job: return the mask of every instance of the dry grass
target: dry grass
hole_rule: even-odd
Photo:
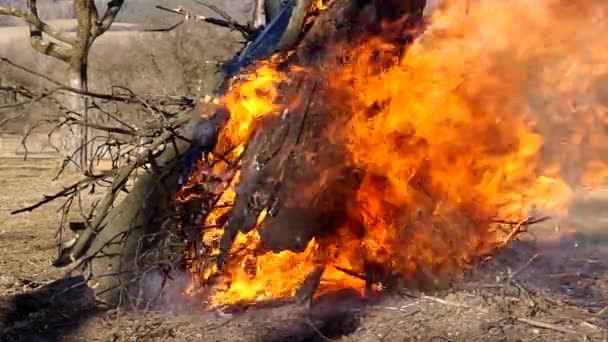
[[[11,215],[10,211],[39,200],[43,194],[59,190],[61,185],[77,178],[77,175],[69,175],[61,182],[54,183],[50,181],[56,173],[57,162],[53,160],[39,160],[27,162],[16,159],[3,159],[0,163],[0,214],[0,249],[2,253],[0,260],[0,287],[10,285],[19,279],[27,279],[39,281],[45,281],[55,278],[59,275],[58,271],[49,266],[56,253],[56,244],[55,233],[61,217],[56,212],[59,203],[54,203],[37,211],[22,215]]]

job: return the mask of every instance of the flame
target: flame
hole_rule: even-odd
[[[259,63],[253,72],[243,74],[237,82],[238,86],[227,93],[222,101],[226,106],[230,112],[230,121],[222,134],[222,138],[227,139],[226,144],[233,145],[237,145],[242,148],[250,134],[256,120],[263,117],[277,112],[278,107],[275,103],[278,93],[277,84],[286,80],[283,75],[273,68],[273,65],[277,63],[276,58],[270,61]]]
[[[386,37],[395,35],[396,24],[383,25],[386,35],[368,37],[362,42],[334,46],[332,53],[349,59],[330,58],[316,69],[295,67],[287,72],[279,72],[277,59],[262,63],[229,91],[223,100],[232,117],[221,138],[242,151],[257,119],[282,112],[278,103],[279,85],[289,81],[294,69],[321,81],[323,99],[341,120],[325,132],[332,142],[345,148],[354,164],[366,172],[355,197],[348,204],[351,217],[330,236],[311,240],[305,252],[256,253],[260,238],[256,231],[237,237],[226,269],[214,286],[208,301],[214,305],[291,297],[314,268],[320,248],[328,254],[319,292],[347,288],[363,290],[365,282],[354,274],[364,274],[366,262],[382,265],[403,285],[440,284],[463,275],[472,262],[504,246],[514,233],[496,222],[522,223],[536,212],[561,214],[567,211],[575,185],[602,186],[608,178],[608,37],[602,32],[608,32],[608,5],[596,2],[552,0],[468,1],[447,1],[430,16],[427,30],[403,53]],[[223,231],[219,228],[205,231],[202,239],[213,246]],[[232,202],[237,177],[223,194],[221,202]],[[221,209],[209,216],[207,225],[215,223],[229,209]],[[211,265],[197,276],[207,280],[216,271]],[[353,224],[362,225],[365,234],[355,234]]]
[[[305,26],[309,26],[313,23],[315,18],[322,12],[328,9],[329,6],[332,1],[333,0],[312,0],[309,5],[307,13],[307,15],[304,22]]]
[[[318,12],[326,10],[328,8],[329,4],[332,1],[328,0],[313,0],[311,3],[310,8],[310,12]]]

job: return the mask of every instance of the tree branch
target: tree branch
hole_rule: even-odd
[[[223,27],[238,31],[242,34],[244,38],[250,41],[254,39],[259,32],[257,30],[245,25],[239,23],[213,5],[208,5],[201,1],[198,2],[218,13],[224,13],[224,15],[220,14],[223,18],[229,18],[227,19],[209,18],[204,16],[192,14],[190,11],[180,8],[173,9],[160,5],[154,6],[158,9],[173,13],[184,16],[185,20],[193,18],[197,21],[201,21]]]
[[[50,37],[58,40],[64,43],[68,44],[72,44],[75,40],[71,37],[63,34],[41,20],[40,19],[37,14],[32,13],[13,8],[0,7],[0,15],[12,16],[23,20],[29,24],[34,26],[38,30],[42,32]]]
[[[30,212],[45,204],[62,197],[67,197],[80,191],[86,188],[94,182],[100,179],[106,178],[114,174],[110,171],[111,172],[106,172],[96,175],[91,175],[86,178],[79,181],[69,186],[64,188],[60,191],[52,195],[44,195],[42,200],[34,204],[27,207],[15,210],[11,212],[12,215],[19,214],[25,212]]]
[[[159,112],[166,116],[173,116],[154,105],[149,103],[144,99],[137,96],[131,91],[126,94],[105,94],[85,91],[65,85],[58,81],[45,75],[18,64],[5,57],[0,57],[0,62],[4,62],[13,67],[45,80],[58,87],[45,93],[48,94],[60,91],[65,91],[97,99],[111,101],[136,104],[140,104]],[[164,101],[163,106],[172,105],[189,107],[193,106],[192,101],[186,98],[180,98],[178,99],[169,99]],[[121,87],[123,89],[127,88]]]
[[[264,9],[264,0],[256,0],[253,15],[253,27],[257,29],[259,29],[265,26],[267,18]]]
[[[33,48],[40,53],[47,55],[68,63],[70,59],[69,50],[56,44],[52,42],[46,41],[40,36],[30,35],[30,42]]]
[[[113,182],[111,187],[106,194],[99,207],[99,213],[91,224],[79,237],[70,253],[72,259],[76,259],[80,257],[87,244],[92,236],[98,234],[103,221],[108,213],[108,211],[113,204],[120,189],[123,188],[132,173],[136,168],[140,167],[148,161],[148,151],[153,151],[166,142],[172,137],[172,133],[168,131],[159,136],[142,152],[137,155],[135,160],[131,161],[122,168],[116,171],[116,177]]]
[[[41,53],[61,60],[65,62],[69,62],[70,55],[69,50],[53,42],[45,41],[42,36],[42,31],[38,29],[35,25],[29,24],[30,38],[30,42],[33,48],[37,51]],[[32,16],[39,19],[36,0],[28,0],[27,5],[29,9]]]
[[[50,41],[44,40],[42,34],[44,33],[54,38],[69,44],[73,44],[74,40],[62,35],[57,31],[53,29],[39,19],[36,0],[28,0],[27,5],[30,12],[22,11],[17,9],[11,8],[0,7],[0,15],[6,15],[16,17],[24,20],[29,24],[30,42],[33,48],[40,53],[56,58],[65,62],[68,62],[70,57],[69,49]]]
[[[101,20],[96,20],[92,33],[94,38],[95,38],[107,31],[111,26],[115,20],[117,15],[119,12],[125,0],[108,0],[107,8]],[[97,11],[95,8],[95,14]]]
[[[238,23],[231,16],[224,11],[222,10],[218,7],[205,1],[201,0],[195,0],[196,2],[205,7],[211,10],[222,17],[222,18],[228,22],[234,23]]]

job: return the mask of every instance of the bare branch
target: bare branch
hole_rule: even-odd
[[[70,58],[69,54],[69,50],[56,44],[52,42],[46,41],[40,36],[30,35],[30,41],[33,48],[40,53],[56,58],[65,62],[69,62]]]
[[[12,211],[11,214],[17,214],[25,212],[30,212],[41,206],[54,200],[63,197],[67,197],[73,194],[77,193],[81,190],[88,187],[93,182],[97,180],[111,176],[113,172],[106,172],[96,175],[92,175],[75,183],[52,195],[44,195],[42,200],[34,204],[27,207]]]
[[[110,28],[121,8],[125,0],[112,0],[108,2],[106,11],[100,20],[95,20],[92,33],[94,39],[105,32]],[[97,13],[97,9],[95,8],[93,13]]]
[[[211,5],[215,9],[214,11],[219,11],[226,16],[224,19],[212,18],[207,17],[200,15],[194,15],[189,11],[181,8],[173,9],[165,7],[161,5],[157,5],[156,8],[162,10],[184,16],[185,20],[192,18],[196,20],[231,29],[239,31],[247,40],[253,40],[259,31],[246,25],[243,25],[237,22],[229,16],[222,11]]]
[[[30,42],[33,48],[37,51],[43,54],[56,58],[65,62],[69,62],[70,58],[70,50],[55,43],[50,41],[44,40],[42,34],[44,32],[35,26],[37,25],[29,24],[30,38]],[[27,5],[31,15],[35,18],[39,18],[37,7],[37,0],[28,0]]]
[[[92,123],[85,122],[82,120],[72,120],[72,123],[85,126],[91,128],[98,130],[103,131],[110,133],[125,134],[125,135],[138,136],[146,136],[147,134],[146,133],[114,127],[105,126]]]
[[[34,76],[39,77],[55,85],[59,86],[63,86],[64,85],[60,82],[49,77],[45,75],[13,62],[11,59],[4,57],[0,57],[0,61],[8,64],[15,68],[16,68],[29,74]]]
[[[113,182],[111,189],[106,194],[99,207],[99,212],[94,221],[92,222],[90,227],[81,234],[72,249],[71,254],[74,259],[80,257],[82,252],[92,236],[99,233],[98,231],[110,208],[113,204],[115,200],[119,190],[123,188],[132,173],[136,168],[140,167],[148,161],[149,151],[153,151],[160,146],[165,143],[171,138],[172,134],[171,132],[165,132],[155,139],[155,141],[144,151],[137,156],[136,160],[132,161],[124,167],[117,171],[116,177]]]
[[[68,44],[72,44],[75,40],[73,38],[62,33],[51,26],[42,21],[38,16],[38,15],[31,12],[28,12],[13,8],[0,7],[0,15],[4,15],[19,18],[23,20],[29,24],[34,26],[38,30],[42,32],[50,37],[58,40],[64,43]]]
[[[208,1],[198,0],[194,0],[198,3],[207,8],[211,10],[222,17],[225,20],[229,22],[237,22],[230,15],[216,6],[207,2]]]
[[[177,23],[165,28],[159,28],[143,29],[140,31],[145,32],[169,32],[175,29],[185,23],[185,19],[177,22]]]
[[[16,120],[21,118],[31,109],[34,104],[35,103],[52,94],[53,93],[45,93],[47,94],[42,94],[38,96],[30,98],[30,101],[26,102],[23,103],[28,105],[18,113],[13,116],[10,116],[0,121],[0,127],[1,127],[8,122]]]
[[[171,116],[165,111],[149,103],[144,99],[136,95],[131,91],[126,92],[126,94],[105,94],[86,91],[64,85],[58,81],[45,75],[18,64],[5,57],[0,57],[0,62],[4,62],[31,75],[39,77],[57,86],[58,87],[53,90],[46,93],[65,91],[102,100],[136,104],[140,104],[148,108],[161,113],[166,116]],[[170,105],[183,106],[188,108],[193,106],[192,101],[186,98],[176,98],[174,99],[165,100],[162,105]],[[122,89],[127,89],[124,87],[118,87]]]
[[[128,123],[123,120],[122,120],[115,115],[103,109],[103,108],[93,101],[92,101],[91,107],[98,110],[111,119],[128,128],[132,131],[136,131],[137,130],[135,127]]]

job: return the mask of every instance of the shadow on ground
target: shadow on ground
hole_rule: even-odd
[[[85,285],[83,277],[79,276],[57,280],[49,284],[40,286],[31,291],[6,298],[0,298],[0,341],[58,341],[69,335],[88,319],[101,311],[96,307],[92,290]]]
[[[366,302],[359,296],[357,292],[347,290],[333,293],[322,296],[315,301],[307,312],[303,315],[286,321],[282,327],[277,327],[270,329],[259,337],[259,341],[278,342],[288,341],[301,342],[321,342],[331,340],[336,340],[354,333],[360,325],[362,316],[365,312]]]

